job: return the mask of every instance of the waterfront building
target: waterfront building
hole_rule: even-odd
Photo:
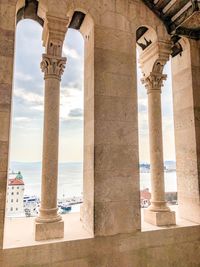
[[[17,217],[24,216],[24,206],[23,202],[24,194],[24,183],[22,174],[19,171],[16,176],[14,178],[10,178],[8,181],[7,193],[6,210],[6,215],[9,217]]]

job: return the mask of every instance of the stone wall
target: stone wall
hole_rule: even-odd
[[[91,267],[174,267],[196,267],[200,266],[200,226],[196,226],[185,228],[169,229],[131,234],[118,235],[107,237],[97,237],[91,239],[67,242],[64,242],[13,249],[7,249],[3,251],[3,260],[1,266],[6,267]]]

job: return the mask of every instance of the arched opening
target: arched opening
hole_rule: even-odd
[[[78,30],[69,28],[67,33],[63,47],[63,56],[67,56],[66,70],[62,78],[61,86],[60,105],[60,130],[59,153],[59,168],[58,191],[58,201],[60,208],[60,212],[63,214],[73,212],[80,212],[80,206],[83,201],[83,120],[84,114],[83,101],[84,89],[83,91],[84,53],[84,41],[82,36]]]
[[[16,46],[14,75],[13,113],[12,118],[10,154],[10,171],[13,172],[21,171],[24,178],[24,182],[26,183],[25,194],[29,194],[39,195],[40,189],[40,167],[36,167],[37,162],[41,162],[42,150],[42,137],[43,115],[43,78],[40,69],[40,65],[41,55],[43,52],[41,41],[42,28],[36,22],[29,20],[24,20],[18,23],[16,31]]]
[[[153,72],[158,73],[160,69],[154,70],[154,64],[157,59],[156,51],[157,35],[153,28],[146,26],[142,26],[136,31],[137,53],[137,76],[138,98],[138,111],[139,133],[139,148],[140,170],[140,194],[142,222],[142,229],[146,227],[146,223],[144,223],[143,210],[150,208],[152,196],[152,178],[153,174],[149,174],[154,171],[154,176],[156,172],[164,178],[164,199],[173,211],[175,208],[171,206],[177,204],[177,192],[176,169],[174,134],[173,103],[172,105],[172,85],[170,60],[165,62],[164,70],[161,69],[161,74],[167,74],[167,79],[164,83],[164,85],[161,89],[161,104],[160,108],[161,112],[161,134],[157,134],[158,129],[154,128],[150,123],[154,123],[151,118],[153,108],[148,106],[152,104],[152,100],[149,100],[148,96],[149,92],[149,85],[145,84],[144,78],[149,76],[153,76]],[[158,165],[153,155],[159,154],[163,159],[163,167],[161,161]],[[152,138],[152,133],[160,139],[160,145],[156,144],[157,140]],[[155,113],[152,115],[157,117],[157,111],[153,109]],[[160,104],[158,100],[152,105]],[[144,86],[141,81],[141,80],[144,80]],[[161,145],[163,149],[159,149]]]
[[[28,19],[19,21],[16,27],[15,59],[12,107],[10,147],[9,160],[9,170],[7,190],[6,217],[5,226],[5,246],[9,244],[11,235],[10,230],[15,222],[12,218],[36,216],[37,212],[38,200],[40,196],[41,186],[41,166],[42,150],[43,112],[43,103],[44,99],[43,90],[43,76],[40,69],[41,56],[44,51],[42,44],[42,27],[35,21]],[[35,199],[34,203],[28,200]]]
[[[16,122],[12,128],[11,155],[12,164],[10,164],[10,170],[17,180],[25,180],[22,185],[23,197],[19,191],[16,192],[17,199],[16,203],[23,202],[23,207],[19,209],[14,207],[10,208],[11,212],[22,210],[20,216],[27,217],[37,216],[41,193],[42,146],[43,140],[42,136],[43,126],[43,114],[44,110],[43,106],[44,96],[43,97],[44,86],[43,75],[40,69],[41,56],[44,52],[42,46],[39,50],[35,39],[39,36],[41,46],[41,31],[35,33],[32,29],[35,22],[28,20],[18,23],[16,44],[16,72],[18,76],[15,83],[13,113],[20,118],[14,119]],[[86,79],[85,84],[88,89],[92,82],[87,80],[92,72],[88,70],[92,65],[87,65],[87,59],[85,61],[85,67],[83,67],[83,55],[84,51],[83,38],[77,30],[69,29],[63,48],[63,56],[67,57],[67,64],[65,73],[62,78],[60,102],[60,141],[59,168],[58,201],[62,202],[64,209],[59,209],[60,213],[67,213],[71,211],[79,212],[83,199],[82,191],[85,192],[84,196],[91,195],[91,190],[85,185],[85,190],[83,188],[83,91],[83,70],[85,70]],[[12,224],[6,224],[5,231],[5,247],[18,245],[15,242],[18,238],[22,244],[28,245],[19,231],[13,235],[10,231]],[[83,37],[91,45],[92,37],[89,42],[89,37],[91,29],[91,24],[86,21],[88,24],[83,31],[87,34]],[[36,206],[30,205],[25,209],[24,205],[29,203],[30,197],[34,199]],[[84,170],[91,167],[88,163],[87,153],[86,151]],[[27,221],[26,228],[33,227],[34,219]],[[24,72],[19,74],[17,64],[23,65]],[[27,234],[30,242],[33,242],[33,231]],[[90,216],[86,215],[87,220],[93,221],[92,213],[90,211]],[[66,224],[66,228],[73,236],[73,232]],[[84,127],[84,131],[87,131],[91,124]],[[24,28],[19,27],[25,23],[29,24]],[[92,51],[85,49],[86,56]],[[23,36],[23,45],[20,46],[20,42]],[[87,142],[91,143],[91,139],[84,143],[87,147]],[[33,56],[34,58],[33,63],[29,64]],[[20,130],[15,130],[19,123]],[[18,48],[22,52],[18,56]],[[22,124],[26,128],[23,133]],[[80,225],[80,215],[78,215],[78,221]],[[93,201],[93,197],[86,199]],[[31,32],[27,31],[30,26]],[[20,33],[18,33],[18,28],[20,28]],[[26,91],[27,86],[30,91]],[[69,204],[72,209],[68,209]],[[24,87],[20,86],[23,82]],[[13,244],[8,243],[12,240]],[[27,194],[28,196],[22,199]],[[21,197],[22,201],[18,198]],[[15,223],[13,219],[12,223]]]

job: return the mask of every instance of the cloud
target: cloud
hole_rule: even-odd
[[[40,68],[40,64],[42,57],[43,52],[44,54],[44,48],[42,45],[42,27],[37,23],[33,21],[29,20],[23,20],[18,23],[17,28],[16,36],[15,59],[14,78],[15,88],[26,88],[27,91],[33,91],[42,94],[44,85],[43,84],[43,74]]]
[[[76,114],[75,113],[73,114],[70,112],[73,110],[79,111],[80,114],[80,110],[83,110],[83,92],[79,90],[75,90],[74,88],[64,87],[63,86],[61,90],[60,107],[60,114],[61,120],[77,119],[77,116],[72,116]]]
[[[63,48],[63,52],[64,56],[69,57],[71,57],[73,59],[80,59],[80,57],[76,50],[72,48],[67,47],[69,46],[64,45]]]
[[[20,72],[15,72],[15,79],[20,80],[24,82],[25,81],[29,81],[33,80],[33,77],[31,75]]]
[[[31,92],[27,92],[26,90],[19,88],[17,89],[15,89],[14,93],[15,97],[18,97],[24,100],[29,103],[33,104],[42,105],[44,101],[44,98],[40,95],[36,93]]]
[[[73,131],[78,129],[82,134],[83,128],[83,121],[84,120],[76,118],[78,119],[69,119],[61,121],[61,135],[65,135],[67,134],[64,132],[68,131],[68,135],[70,130],[71,133],[73,137],[73,134],[75,134],[75,131]]]
[[[70,110],[69,115],[69,117],[82,117],[83,115],[83,109],[79,108],[75,108],[75,109]]]
[[[30,118],[28,117],[16,117],[13,119],[17,122],[29,122],[30,120]]]
[[[70,29],[69,29],[67,33],[63,48],[64,52],[64,53],[67,57],[66,69],[62,77],[62,81],[61,83],[63,87],[72,87],[75,89],[81,90],[83,88],[83,84],[84,62],[83,63],[84,55],[84,41],[81,35],[78,31]]]
[[[147,113],[147,99],[143,100],[144,99],[139,99],[138,104],[138,112],[141,113]]]
[[[83,86],[84,88],[83,84],[83,80],[81,80],[83,78],[80,77],[80,80],[74,82],[75,81],[71,81],[67,83],[68,84],[64,86],[66,87],[78,90],[83,90]]]

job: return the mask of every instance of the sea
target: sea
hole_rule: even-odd
[[[83,162],[67,162],[65,163],[59,163],[58,188],[58,198],[66,198],[76,196],[82,196],[83,190]],[[24,194],[31,196],[36,196],[40,197],[41,191],[41,173],[42,167],[41,162],[34,162],[29,163],[19,162],[10,162],[10,172],[16,172],[20,171],[22,173],[25,184],[25,190]],[[177,190],[176,174],[175,170],[170,172],[165,172],[165,192],[176,192]],[[147,188],[151,191],[150,174],[149,172],[145,173],[140,173],[140,190]]]

